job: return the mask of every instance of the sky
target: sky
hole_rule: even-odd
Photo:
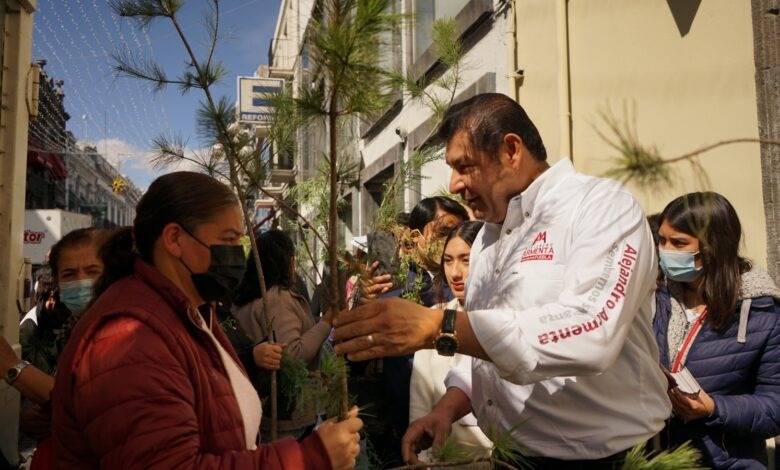
[[[113,13],[107,0],[38,0],[34,17],[33,60],[46,59],[45,73],[52,78],[64,81],[65,109],[70,116],[65,128],[72,132],[79,142],[93,145],[139,187],[145,189],[154,178],[166,170],[153,168],[150,157],[153,139],[161,134],[182,136],[191,150],[204,146],[197,136],[195,114],[198,104],[204,97],[203,91],[195,89],[183,95],[178,88],[172,86],[155,93],[147,82],[125,77],[117,77],[113,71],[111,53],[124,50],[158,62],[172,79],[184,71],[186,51],[169,20],[159,19],[146,30],[139,29],[134,22]],[[268,48],[274,33],[280,0],[222,0],[220,29],[227,35],[218,46],[215,56],[228,68],[229,74],[215,89],[218,96],[227,96],[235,102],[237,76],[252,76],[258,65],[266,63]],[[186,0],[180,14],[180,22],[198,57],[205,57],[207,44],[202,15],[212,2],[205,0]]]

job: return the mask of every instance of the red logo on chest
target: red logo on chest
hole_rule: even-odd
[[[531,246],[523,251],[520,262],[533,261],[551,261],[554,257],[554,250],[552,244],[547,242],[547,236],[546,231],[541,231],[536,236]]]

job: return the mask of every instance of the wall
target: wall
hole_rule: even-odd
[[[497,91],[506,93],[506,28],[508,23],[501,11],[502,2],[496,1],[493,6],[492,17],[482,21],[465,36],[466,51],[462,73],[462,83],[455,101],[462,101],[476,93]],[[363,141],[362,153],[364,170],[360,183],[366,184],[366,176],[372,176],[400,161],[406,161],[417,146],[422,144],[430,129],[432,112],[425,106],[404,96],[400,110],[376,132]],[[403,209],[409,211],[421,198],[434,195],[449,187],[450,172],[443,158],[424,167],[420,187],[407,190],[404,199]],[[402,38],[403,64],[406,69],[413,67],[411,27]],[[364,207],[360,228],[356,227],[354,233],[365,233],[370,227],[371,211]],[[406,145],[402,146],[396,128],[408,134]],[[414,2],[406,2],[407,12],[412,10]],[[472,1],[468,8],[480,3]],[[362,200],[369,198],[364,194]],[[367,193],[364,187],[362,192]]]
[[[22,253],[24,212],[24,194],[27,146],[27,132],[29,119],[26,84],[30,67],[32,43],[32,13],[35,9],[35,0],[22,3],[14,0],[6,0],[0,13],[0,47],[2,54],[0,61],[0,264],[0,333],[19,353],[18,336],[18,325],[21,313],[17,307],[19,274],[23,265]],[[0,449],[12,467],[18,463],[18,435],[19,393],[0,380]]]
[[[559,145],[561,131],[559,107],[561,70],[557,62],[560,40],[560,5],[568,3],[568,21],[572,141],[575,166],[584,173],[601,175],[610,167],[609,158],[617,154],[595,131],[607,131],[599,113],[609,112],[624,123],[634,120],[640,142],[657,147],[666,159],[728,138],[758,137],[750,3],[727,0],[706,0],[624,2],[619,0],[577,0],[558,2],[543,0],[518,1],[518,61],[526,76],[518,97],[540,129],[552,161],[564,153]],[[765,223],[762,200],[759,145],[739,144],[717,149],[702,156],[700,160],[706,170],[707,183],[687,164],[674,165],[675,185],[657,193],[630,186],[649,213],[660,211],[671,199],[686,192],[709,189],[720,192],[734,204],[741,219],[745,236],[745,254],[764,266],[766,261]]]

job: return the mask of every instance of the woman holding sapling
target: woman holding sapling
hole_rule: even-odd
[[[360,421],[354,409],[342,423],[328,422],[300,443],[288,438],[266,444],[257,443],[262,414],[260,400],[215,317],[215,301],[230,295],[241,282],[247,263],[240,240],[245,230],[240,205],[231,189],[209,176],[190,172],[173,172],[155,179],[138,203],[133,227],[121,230],[103,247],[104,272],[94,287],[97,298],[75,328],[61,356],[52,397],[54,453],[53,469],[110,468],[225,468],[246,469],[353,468],[358,453]]]
[[[266,285],[268,312],[265,311],[253,257],[250,257],[248,271],[234,297],[232,313],[245,332],[256,341],[270,339],[285,346],[284,352],[292,358],[303,362],[311,372],[319,371],[321,347],[330,333],[333,313],[329,308],[317,323],[311,314],[309,303],[293,289],[295,278],[295,247],[289,236],[276,228],[261,233],[256,240]],[[317,410],[313,409],[313,403],[294,403],[289,396],[281,394],[279,429],[280,435],[302,438],[312,431],[317,419]],[[263,433],[270,432],[270,427],[263,425]],[[285,389],[288,384],[283,381],[280,388]]]

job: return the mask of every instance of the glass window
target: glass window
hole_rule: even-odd
[[[414,57],[416,61],[432,44],[431,28],[434,21],[443,18],[454,18],[469,2],[469,0],[416,0],[415,4],[414,39]]]

